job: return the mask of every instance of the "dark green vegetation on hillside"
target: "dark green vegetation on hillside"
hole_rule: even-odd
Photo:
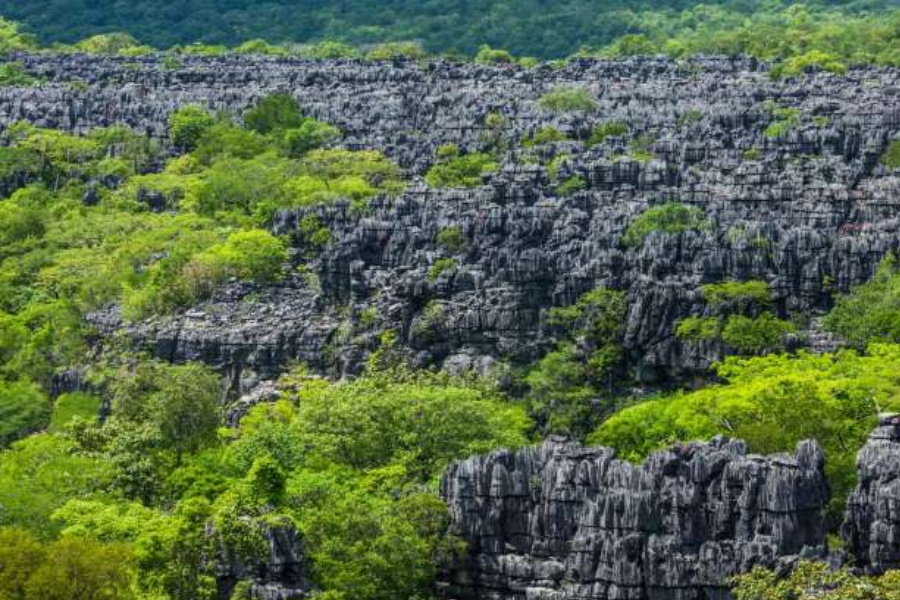
[[[568,0],[561,2],[529,0],[447,2],[435,1],[426,3],[394,0],[375,4],[359,1],[337,2],[290,2],[282,0],[260,4],[243,0],[144,0],[129,2],[66,0],[0,0],[0,14],[24,22],[46,46],[52,41],[74,44],[79,51],[133,51],[137,43],[124,35],[83,40],[93,35],[125,32],[145,44],[160,48],[179,46],[185,51],[220,52],[231,46],[242,52],[284,53],[291,44],[315,44],[299,52],[312,57],[325,58],[366,54],[353,48],[413,39],[415,43],[394,43],[371,49],[370,58],[389,58],[396,55],[418,57],[424,53],[475,56],[479,62],[508,62],[517,57],[561,58],[577,52],[616,55],[664,53],[676,56],[697,53],[750,54],[769,59],[793,59],[780,67],[784,74],[795,74],[811,64],[841,72],[847,62],[897,63],[900,59],[897,46],[899,17],[895,0],[864,0],[799,4],[753,0],[729,0],[698,5],[687,0]],[[258,38],[286,47],[274,48]],[[196,42],[203,46],[184,46]]]
[[[132,129],[112,127],[77,135],[20,124],[5,131],[0,156],[0,504],[0,597],[4,600],[118,598],[193,600],[214,598],[216,553],[226,547],[235,560],[251,562],[265,553],[264,530],[286,526],[302,533],[314,577],[328,600],[424,599],[433,596],[432,578],[442,562],[460,552],[460,542],[447,534],[447,510],[435,493],[436,480],[453,459],[533,442],[546,433],[561,433],[614,447],[634,461],[672,442],[723,434],[746,439],[757,452],[789,451],[799,439],[813,437],[823,443],[834,493],[833,518],[853,483],[855,454],[881,410],[900,409],[900,279],[894,258],[887,259],[872,282],[839,299],[824,323],[853,346],[835,354],[783,353],[796,324],[777,318],[771,289],[764,281],[729,281],[702,287],[703,311],[681,321],[672,335],[698,342],[722,342],[734,355],[715,368],[717,383],[699,390],[636,398],[624,397],[621,383],[629,380],[622,348],[628,299],[622,291],[601,286],[544,315],[555,344],[534,364],[516,366],[490,380],[410,369],[388,333],[360,378],[335,384],[296,365],[281,377],[277,399],[257,405],[231,427],[223,418],[221,374],[199,364],[172,365],[134,353],[125,340],[100,338],[84,318],[90,311],[118,302],[127,321],[157,317],[204,302],[232,280],[271,284],[305,274],[303,257],[329,243],[331,234],[312,213],[300,223],[297,255],[268,229],[276,210],[348,202],[348,210],[365,212],[370,198],[403,190],[405,174],[381,153],[339,149],[340,130],[306,115],[289,96],[273,94],[242,115],[212,115],[199,106],[184,106],[170,117],[169,132],[177,157]],[[814,64],[839,73],[848,61],[896,63],[897,16],[848,18],[812,11],[761,12],[744,24],[735,13],[706,8],[681,16],[643,17],[647,36],[623,39],[596,53],[743,51],[785,60],[778,69],[788,75]],[[822,580],[842,599],[860,588],[889,600],[897,585],[895,573],[878,581],[820,573],[812,565],[779,588],[765,572],[755,572],[738,583],[738,600],[775,600],[822,597],[810,591]],[[674,201],[647,208],[630,220],[620,247],[638,248],[656,237],[701,234],[711,226],[703,210]],[[498,168],[499,151],[469,152],[447,145],[440,149],[424,180],[432,187],[474,188]],[[565,88],[548,93],[541,106],[558,113],[594,111],[596,101],[584,90]],[[87,391],[52,397],[54,376],[70,367],[86,367]],[[607,122],[572,143],[594,146],[631,134],[627,123]],[[130,39],[112,36],[82,42],[81,51],[143,53]],[[446,227],[436,240],[451,256],[464,252],[469,239],[460,228]],[[27,49],[33,42],[5,24],[0,30],[0,49]],[[533,149],[567,137],[547,126],[518,143]],[[437,282],[456,270],[458,256],[436,258],[427,277]],[[773,138],[795,126],[799,116],[785,109],[775,115]],[[11,62],[0,75],[5,85],[31,84]],[[576,194],[586,181],[576,177],[559,182],[558,195]],[[491,49],[479,52],[480,62],[509,62],[509,54]],[[320,56],[355,54],[353,47],[323,44]],[[652,159],[639,137],[628,145],[633,159]],[[426,306],[424,323],[443,319],[439,301]],[[369,58],[415,53],[410,47],[391,47]],[[502,129],[502,115],[491,113],[484,125]],[[264,44],[249,44],[244,51],[282,52]],[[881,161],[896,167],[893,144]],[[562,156],[545,165],[557,177]],[[727,38],[727,26],[742,32]],[[363,311],[359,323],[376,317]]]

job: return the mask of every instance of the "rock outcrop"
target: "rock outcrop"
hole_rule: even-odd
[[[561,68],[406,62],[320,61],[255,57],[185,57],[179,68],[165,68],[161,57],[24,56],[16,57],[45,84],[35,88],[0,88],[0,126],[22,118],[46,126],[78,130],[121,122],[164,140],[167,114],[182,104],[201,101],[212,109],[239,113],[268,92],[291,92],[310,115],[333,123],[343,131],[342,148],[380,150],[401,165],[412,185],[398,197],[373,199],[367,210],[353,210],[349,202],[282,212],[270,225],[275,232],[292,236],[306,273],[269,289],[238,284],[200,307],[130,328],[139,344],[171,360],[198,360],[267,377],[295,359],[341,374],[357,372],[380,331],[392,329],[420,364],[486,367],[499,358],[524,363],[542,356],[555,342],[544,326],[547,309],[572,303],[581,293],[603,285],[627,292],[628,306],[623,343],[630,366],[641,381],[668,380],[701,372],[730,349],[720,343],[677,339],[673,330],[684,316],[710,314],[699,286],[715,281],[759,279],[770,283],[778,316],[813,315],[828,310],[833,293],[868,280],[882,256],[900,247],[900,176],[878,160],[900,129],[900,70],[853,67],[844,77],[824,72],[773,81],[764,64],[754,60],[705,57],[684,61],[655,58],[574,61]],[[475,189],[437,190],[421,181],[441,144],[455,143],[464,151],[494,151],[499,167]],[[654,232],[638,245],[623,244],[623,232],[645,208],[673,201],[700,208],[708,226],[674,235]],[[545,110],[538,100],[547,91],[566,86],[584,87],[597,101],[595,111],[562,113]],[[320,252],[308,253],[299,223],[311,211],[330,232],[332,241]],[[597,125],[621,121],[629,131],[592,145],[583,143]],[[554,126],[567,140],[528,145],[535,131]],[[451,250],[438,242],[438,232],[458,227],[465,243]],[[100,330],[120,328],[114,309],[94,316]],[[453,267],[431,279],[429,270],[438,258],[453,259]],[[806,335],[813,347],[830,347],[831,341],[812,330]],[[359,316],[368,310],[377,317],[365,323]]]
[[[851,559],[856,565],[875,573],[880,573],[889,568],[900,568],[900,417],[895,424],[883,424],[873,431],[868,441],[858,454],[858,485],[849,497],[845,519],[841,532]]]
[[[230,548],[223,548],[216,572],[218,596],[221,600],[228,600],[234,597],[235,588],[239,585],[245,586],[241,597],[256,600],[298,600],[309,597],[314,589],[310,576],[301,536],[291,524],[265,524],[262,534],[265,540],[267,555],[252,561],[239,558]]]
[[[489,600],[683,600],[728,598],[728,579],[757,565],[786,568],[799,557],[819,557],[824,551],[823,510],[829,498],[822,449],[814,442],[801,442],[793,455],[760,456],[748,454],[743,442],[717,438],[706,444],[684,445],[653,454],[642,466],[616,459],[611,448],[591,448],[552,439],[539,446],[478,456],[453,464],[442,479],[441,492],[451,511],[454,531],[468,543],[468,555],[442,578],[444,595],[449,598]]]

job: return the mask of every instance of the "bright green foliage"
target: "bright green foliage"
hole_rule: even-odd
[[[855,288],[849,294],[839,297],[834,308],[822,322],[826,328],[839,334],[852,344],[863,349],[869,342],[900,342],[900,279],[896,258],[891,255],[883,260],[871,281]]]
[[[37,82],[35,78],[31,76],[25,71],[21,62],[7,62],[0,64],[0,87],[23,86],[30,86]]]
[[[234,48],[234,52],[238,54],[249,54],[275,56],[282,56],[287,54],[287,50],[280,46],[273,45],[262,39],[253,39],[245,42]]]
[[[659,232],[670,235],[676,235],[688,231],[701,231],[709,228],[709,223],[701,209],[694,207],[676,203],[668,203],[648,208],[631,222],[622,238],[624,244],[630,246],[639,246],[650,233]]]
[[[879,161],[890,169],[896,169],[900,168],[900,140],[892,140],[890,143]]]
[[[772,69],[771,74],[774,77],[778,77],[797,76],[813,69],[817,69],[843,75],[847,69],[846,65],[838,59],[835,55],[824,52],[820,50],[812,50],[805,53],[790,57]]]
[[[57,532],[58,526],[50,521],[51,514],[69,499],[104,490],[111,480],[114,466],[97,457],[79,453],[77,448],[72,442],[53,435],[39,434],[14,443],[10,449],[0,452],[0,526],[13,525],[27,528],[41,537],[48,537]]]
[[[168,122],[169,134],[173,144],[178,148],[188,151],[193,150],[201,138],[214,123],[214,119],[207,110],[198,105],[187,105],[180,108],[169,115]]]
[[[733,315],[729,316],[721,333],[721,340],[742,354],[756,354],[777,351],[783,347],[783,339],[786,334],[794,332],[796,328],[792,323],[779,319],[770,313],[764,313],[754,319],[743,315]]]
[[[262,98],[255,107],[245,112],[243,119],[246,126],[251,130],[264,135],[277,131],[281,131],[298,128],[303,124],[303,118],[299,106],[294,98],[287,94],[271,94]]]
[[[49,401],[36,385],[24,381],[5,383],[0,380],[0,447],[5,446],[11,442],[41,429],[46,426],[49,420]]]
[[[440,277],[444,272],[452,270],[456,267],[456,261],[451,258],[439,258],[433,263],[428,272],[428,281],[434,281]]]
[[[395,60],[399,59],[414,60],[422,59],[426,57],[426,52],[418,42],[390,42],[388,43],[378,44],[366,53],[366,58],[370,60]]]
[[[24,530],[4,528],[0,530],[0,597],[10,600],[128,600],[132,598],[130,587],[132,579],[131,564],[131,555],[127,548],[118,544],[101,544],[84,538],[66,537],[47,544],[42,544]]]
[[[340,137],[340,132],[335,126],[309,118],[305,118],[298,127],[285,130],[282,135],[282,146],[284,154],[290,157],[298,158],[309,151],[322,146]]]
[[[78,42],[72,47],[76,51],[91,54],[107,54],[112,55],[123,54],[127,54],[141,47],[140,43],[131,35],[119,32],[113,33],[96,35]]]
[[[735,577],[733,581],[733,597],[738,600],[900,600],[900,570],[888,571],[878,577],[871,577],[850,572],[846,569],[834,570],[824,562],[800,561],[786,577],[780,577],[774,572],[757,566],[749,573]]]
[[[598,288],[584,294],[571,306],[552,308],[547,314],[547,324],[558,332],[560,341],[555,349],[544,356],[524,377],[530,410],[541,428],[546,431],[567,433],[580,436],[590,430],[609,407],[603,403],[603,387],[611,386],[613,373],[622,357],[621,341],[627,307],[624,294],[604,288]]]
[[[485,153],[472,153],[450,158],[432,166],[425,176],[426,181],[430,186],[438,188],[465,188],[476,187],[482,184],[483,176],[496,170],[497,166],[492,157]]]
[[[587,188],[587,182],[582,178],[578,176],[572,176],[566,180],[556,188],[556,192],[561,196],[568,196],[574,194]]]
[[[208,368],[192,364],[176,366],[152,361],[143,361],[134,367],[121,370],[112,384],[112,411],[116,418],[132,425],[149,425],[158,433],[164,448],[180,453],[194,452],[214,442],[217,429],[221,423],[221,410],[219,404],[221,389],[218,377]]]
[[[793,108],[775,108],[772,114],[775,119],[770,123],[764,131],[763,135],[770,138],[776,138],[799,126],[801,122],[798,110]]]
[[[75,392],[60,395],[54,402],[49,431],[54,432],[63,431],[66,426],[75,419],[94,421],[99,417],[101,398],[82,392]]]
[[[331,233],[329,229],[321,223],[318,217],[315,213],[310,213],[301,219],[299,225],[299,230],[301,235],[306,243],[314,248],[320,248],[328,243],[331,239]]]
[[[538,104],[541,108],[553,112],[565,113],[572,112],[590,112],[596,109],[597,105],[596,101],[587,89],[578,87],[560,87],[546,93],[540,97]]]
[[[37,45],[35,37],[31,35],[21,32],[20,26],[16,23],[0,17],[0,54],[6,54],[11,52],[35,49]]]
[[[465,235],[461,228],[455,226],[452,226],[441,229],[434,240],[448,252],[453,253],[458,253],[465,249],[467,245],[467,240]]]
[[[515,59],[512,54],[505,50],[492,48],[486,44],[479,47],[479,48],[473,60],[478,64],[514,63]]]
[[[587,142],[588,146],[600,144],[608,137],[625,135],[629,132],[629,128],[627,124],[619,121],[610,121],[598,126],[594,128]]]
[[[753,358],[728,358],[715,370],[727,383],[688,393],[678,393],[625,408],[601,425],[590,438],[590,442],[613,446],[623,456],[634,459],[645,456],[648,452],[679,440],[706,439],[718,433],[746,440],[754,452],[766,453],[791,450],[802,439],[817,439],[827,454],[826,469],[831,485],[835,517],[855,479],[855,459],[857,451],[865,441],[879,411],[900,409],[900,346],[870,346],[867,356],[850,351],[821,355],[802,353],[796,356],[770,355]]]
[[[706,301],[713,307],[719,307],[723,305],[741,306],[754,305],[766,306],[771,304],[772,300],[770,285],[766,282],[757,280],[742,281],[731,281],[714,284],[708,284],[701,286]]]
[[[469,381],[440,374],[408,371],[402,368],[376,372],[352,382],[333,384],[321,379],[306,378],[293,397],[298,405],[295,424],[309,451],[323,458],[359,469],[369,469],[401,464],[411,476],[426,481],[440,473],[440,469],[454,459],[488,451],[497,447],[515,447],[525,442],[522,433],[529,424],[521,408],[506,403],[491,389]]]
[[[523,145],[527,147],[556,142],[564,141],[568,138],[564,134],[554,127],[550,126],[546,126],[536,130],[530,138],[523,141]]]
[[[721,335],[721,325],[720,320],[714,317],[703,317],[691,316],[680,321],[676,328],[676,335],[678,338],[696,342],[698,341],[715,339]]]
[[[230,235],[223,243],[215,245],[191,258],[182,268],[180,279],[177,283],[184,286],[191,301],[200,300],[210,296],[215,289],[232,277],[264,283],[277,280],[280,276],[282,265],[287,261],[287,252],[282,241],[265,231],[256,229],[237,232]]]

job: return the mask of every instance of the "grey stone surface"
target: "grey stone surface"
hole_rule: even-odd
[[[876,573],[892,568],[900,568],[900,425],[883,425],[874,430],[866,444],[858,453],[858,485],[849,497],[842,534],[852,561],[859,566]]]
[[[19,119],[79,130],[121,121],[163,138],[167,113],[188,102],[201,102],[216,110],[241,111],[269,91],[291,92],[310,115],[336,124],[345,134],[340,146],[381,150],[404,167],[412,186],[398,197],[373,199],[368,210],[352,211],[349,203],[280,213],[271,226],[276,233],[291,235],[308,274],[264,291],[239,283],[205,305],[130,329],[143,346],[173,360],[200,359],[223,368],[246,367],[264,377],[276,374],[286,361],[302,360],[340,375],[357,372],[380,331],[393,328],[418,363],[485,368],[498,358],[527,363],[554,345],[543,324],[547,308],[571,303],[582,293],[602,284],[626,291],[629,303],[624,342],[629,366],[641,381],[669,380],[702,371],[729,350],[718,343],[685,342],[674,337],[674,327],[684,316],[708,314],[698,286],[724,280],[763,279],[773,286],[776,312],[781,316],[822,314],[830,306],[832,293],[866,281],[884,254],[900,246],[900,177],[877,160],[900,129],[900,71],[884,68],[853,68],[844,76],[816,72],[799,79],[771,80],[764,65],[748,59],[701,58],[687,61],[647,58],[575,61],[560,69],[408,62],[310,61],[245,57],[185,58],[182,68],[165,70],[158,55],[134,59],[22,56],[27,69],[48,81],[41,87],[0,89],[0,125]],[[507,125],[491,138],[507,145],[499,157],[501,168],[474,190],[434,190],[421,182],[438,146],[451,141],[469,152],[493,145],[483,123],[492,111],[503,115]],[[626,247],[620,240],[629,223],[644,209],[671,200],[701,208],[711,227],[678,235],[652,234],[638,247]],[[546,125],[584,139],[595,125],[612,121],[627,122],[631,133],[588,148],[570,141],[524,149],[520,142]],[[554,114],[539,107],[540,95],[559,86],[583,86],[598,100],[595,113]],[[331,231],[333,240],[320,254],[309,256],[296,224],[312,210]],[[799,124],[776,136],[766,134],[775,106],[799,110]],[[450,253],[434,239],[444,227],[460,227],[468,240],[464,249]],[[837,341],[822,335],[813,322],[795,341],[819,349],[832,349]],[[646,135],[655,158],[643,162],[628,157],[633,139]],[[557,185],[571,175],[585,179],[588,188],[569,196],[560,195]],[[439,258],[454,258],[458,266],[431,282],[427,270]],[[93,317],[102,330],[120,326],[113,309]],[[542,163],[562,153],[568,154],[555,181]],[[366,309],[375,310],[374,324],[361,328],[358,316]]]
[[[830,496],[823,472],[823,452],[815,442],[801,442],[793,455],[760,456],[748,454],[744,443],[717,437],[707,444],[685,444],[650,456],[642,466],[616,459],[611,448],[585,448],[556,438],[516,452],[502,450],[453,464],[442,479],[441,492],[449,507],[455,532],[468,542],[468,555],[442,576],[442,592],[448,598],[506,600],[691,600],[728,598],[728,579],[757,565],[786,569],[800,557],[824,557],[823,509]]]

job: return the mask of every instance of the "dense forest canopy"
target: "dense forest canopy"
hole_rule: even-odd
[[[374,3],[357,0],[334,2],[322,0],[271,0],[267,2],[233,0],[0,0],[0,14],[24,23],[44,42],[73,42],[94,34],[124,31],[157,48],[193,42],[233,45],[257,37],[280,43],[288,42],[305,43],[331,38],[356,45],[403,40],[419,40],[429,52],[457,51],[472,54],[482,43],[505,48],[516,54],[548,58],[564,57],[584,46],[601,47],[626,34],[662,34],[685,28],[715,29],[724,21],[736,26],[746,19],[772,13],[791,3],[768,0],[723,0],[701,5],[699,15],[681,15],[682,11],[697,6],[690,0],[504,0],[427,1],[395,0]],[[864,14],[899,6],[897,0],[855,0],[814,3],[824,8],[842,10],[852,14]]]

